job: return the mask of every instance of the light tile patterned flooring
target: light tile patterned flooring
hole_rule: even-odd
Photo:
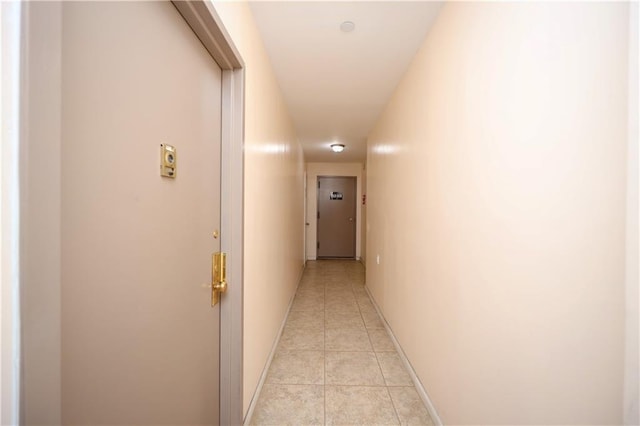
[[[398,355],[364,287],[364,268],[357,261],[323,260],[308,263],[296,295],[279,344],[251,419],[252,425],[433,425],[432,421]]]

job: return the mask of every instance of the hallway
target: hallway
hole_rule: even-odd
[[[397,424],[428,425],[433,424],[381,320],[364,287],[364,269],[361,263],[354,261],[323,260],[308,262],[287,319],[286,324],[251,420],[253,425],[352,424]]]
[[[2,130],[0,148],[0,279],[0,425],[116,424],[291,425],[318,424],[537,425],[640,424],[639,192],[640,184],[640,0],[602,2],[286,1],[221,1],[201,0],[61,2],[0,2]],[[327,180],[355,182],[346,189],[325,186]],[[336,236],[349,252],[334,252]]]

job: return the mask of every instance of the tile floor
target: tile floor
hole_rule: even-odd
[[[308,263],[290,311],[286,324],[252,417],[251,425],[431,425],[432,421],[398,355],[364,287],[364,268],[357,261],[323,260]]]

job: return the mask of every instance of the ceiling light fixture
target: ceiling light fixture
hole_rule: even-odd
[[[350,21],[344,21],[340,26],[341,31],[347,33],[351,32],[355,29],[355,25],[354,22]]]
[[[343,144],[331,144],[330,146],[333,152],[339,153],[343,151],[345,149],[345,145]]]

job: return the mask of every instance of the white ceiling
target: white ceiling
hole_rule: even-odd
[[[308,162],[364,161],[366,157],[366,137],[409,65],[435,19],[442,3],[438,2],[364,1],[352,2],[333,2],[260,1],[250,3],[253,13],[302,145]],[[353,20],[356,29],[348,34],[340,31],[340,23]],[[340,154],[330,152],[329,145],[335,142],[346,144],[346,150]]]

